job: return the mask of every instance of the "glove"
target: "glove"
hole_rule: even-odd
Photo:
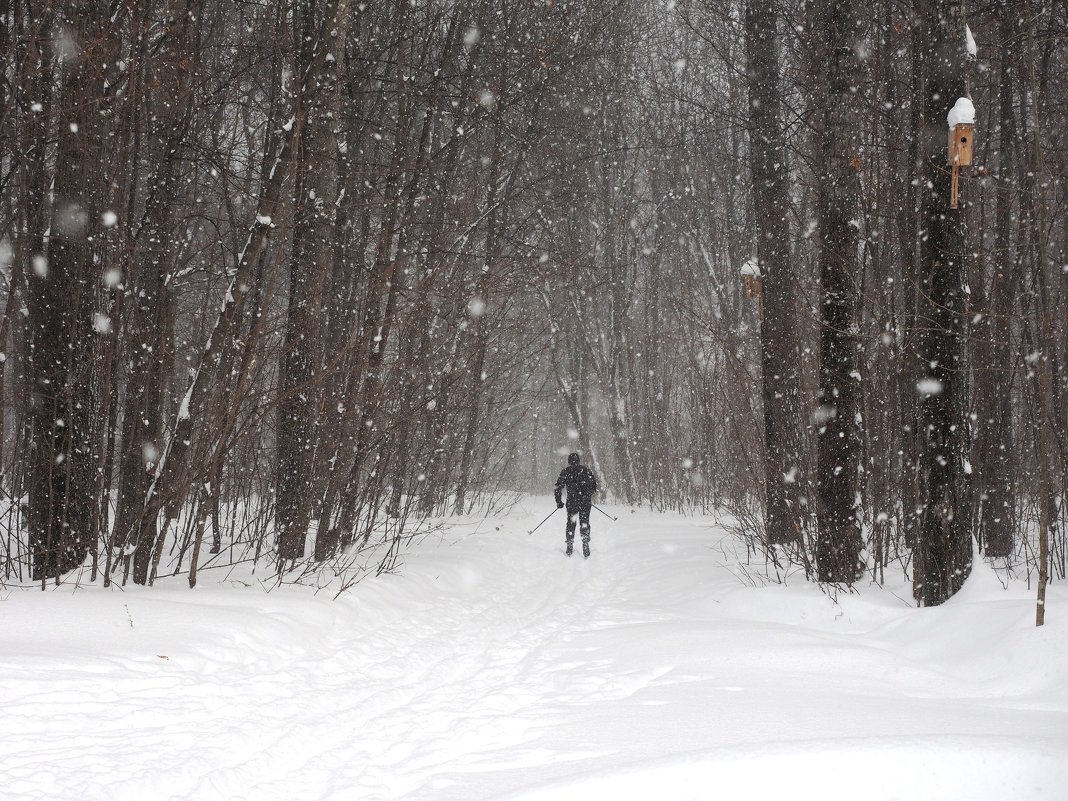
[[[564,507],[564,503],[561,501],[557,501],[557,509],[563,508]]]

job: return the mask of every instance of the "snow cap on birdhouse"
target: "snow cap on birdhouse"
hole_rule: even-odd
[[[970,98],[964,97],[959,97],[947,115],[947,123],[949,128],[953,128],[960,124],[967,124],[974,125],[975,121],[975,108]]]
[[[959,97],[947,116],[948,132],[947,155],[947,163],[952,166],[967,166],[972,164],[975,127],[975,110],[972,101],[965,97]]]

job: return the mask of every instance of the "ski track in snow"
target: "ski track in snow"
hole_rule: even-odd
[[[732,542],[708,520],[615,509],[621,521],[595,520],[592,559],[563,556],[562,517],[528,537],[546,502],[503,518],[462,525],[407,553],[400,573],[366,580],[335,602],[291,586],[274,592],[218,586],[5,592],[0,597],[0,797],[12,801],[68,799],[131,801],[274,799],[717,799],[721,798],[990,799],[1068,798],[1068,632],[1062,587],[1050,588],[1049,626],[1035,630],[1031,594],[1021,586],[1004,590],[988,567],[979,568],[958,597],[940,609],[909,609],[906,588],[865,588],[836,602],[799,578],[788,586],[748,587],[732,554]]]

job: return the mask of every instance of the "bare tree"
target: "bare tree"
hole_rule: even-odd
[[[108,105],[106,69],[114,63],[115,41],[112,16],[106,3],[84,0],[61,7],[50,20],[54,28],[53,49],[59,68],[57,107],[58,137],[51,231],[46,252],[33,253],[27,302],[30,316],[30,356],[34,379],[32,415],[32,459],[28,522],[34,559],[33,577],[41,581],[58,576],[83,562],[94,539],[92,473],[96,460],[91,436],[93,405],[89,375],[94,332],[109,324],[95,314],[94,258],[102,228],[104,184],[98,168],[104,153]]]
[[[765,532],[770,543],[784,543],[799,539],[801,530],[797,488],[800,477],[797,422],[799,377],[794,335],[795,328],[794,289],[796,284],[790,252],[788,164],[781,107],[778,6],[769,0],[749,0],[745,7],[746,52],[749,99],[749,142],[757,257],[762,280],[761,369],[765,459]]]
[[[821,310],[820,353],[820,404],[817,414],[818,447],[817,508],[819,529],[815,551],[818,580],[851,585],[856,577],[863,544],[860,525],[861,413],[857,334],[858,245],[861,226],[860,181],[861,158],[859,121],[864,74],[857,54],[864,26],[856,4],[848,0],[826,0],[821,4],[818,20],[827,42],[823,58],[826,93],[822,100],[819,189]]]
[[[958,99],[966,95],[964,22],[960,0],[924,0],[920,8],[927,37],[925,58],[924,191],[922,195],[920,342],[921,372],[915,385],[920,396],[916,424],[920,440],[918,471],[922,510],[915,555],[914,592],[920,605],[938,605],[958,591],[971,568],[972,550],[965,459],[967,451],[967,386],[964,366],[966,223],[967,199],[956,209],[950,207],[950,172],[947,166],[947,115]]]

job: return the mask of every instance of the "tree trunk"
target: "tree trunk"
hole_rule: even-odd
[[[500,176],[502,121],[496,112],[493,117],[492,141],[486,183],[486,228],[483,263],[479,276],[475,283],[473,302],[478,307],[467,306],[473,317],[471,326],[473,330],[472,345],[474,352],[469,374],[470,386],[467,397],[468,411],[465,434],[460,457],[460,466],[453,514],[465,515],[475,448],[485,380],[485,363],[487,347],[487,327],[488,293],[496,261],[500,226],[498,197]],[[507,189],[504,193],[507,200]]]
[[[340,84],[337,73],[344,36],[343,28],[319,77],[312,75],[308,88],[312,96],[300,149],[295,184],[296,218],[294,224],[288,311],[284,348],[280,368],[276,482],[276,519],[280,560],[296,560],[304,555],[309,523],[316,414],[321,387],[313,383],[313,365],[320,351],[321,331],[319,321],[324,308],[324,290],[333,272],[339,157],[336,129],[340,102]],[[318,20],[313,12],[314,2],[303,3],[304,20],[302,41],[309,42]],[[304,46],[301,67],[305,69],[312,55],[308,46]]]
[[[1027,52],[1032,125],[1031,159],[1032,175],[1031,188],[1034,195],[1035,219],[1036,282],[1040,307],[1040,319],[1036,320],[1037,338],[1042,354],[1037,365],[1038,381],[1036,420],[1039,470],[1039,540],[1036,611],[1036,626],[1044,626],[1046,607],[1046,588],[1049,578],[1048,566],[1050,555],[1051,531],[1054,525],[1052,511],[1055,507],[1054,487],[1052,474],[1054,467],[1053,443],[1056,432],[1056,413],[1054,407],[1054,375],[1055,343],[1052,321],[1052,278],[1048,255],[1047,228],[1047,211],[1045,193],[1046,172],[1039,111],[1039,86],[1036,78],[1035,23],[1029,0],[1024,0],[1024,11],[1026,16]]]
[[[169,279],[174,257],[174,207],[180,192],[179,166],[194,100],[188,88],[189,70],[178,67],[187,54],[190,37],[190,15],[197,12],[182,2],[175,3],[167,20],[159,66],[152,80],[157,91],[153,101],[157,117],[154,133],[155,151],[160,161],[147,196],[145,216],[132,256],[139,267],[130,266],[124,273],[132,305],[130,331],[125,348],[129,355],[120,465],[120,486],[113,541],[117,547],[133,546],[134,582],[143,584],[147,581],[150,558],[149,549],[138,545],[154,542],[158,522],[142,515],[144,500],[160,453],[164,410],[164,391],[169,379],[169,318],[171,314]]]
[[[78,49],[61,61],[59,131],[52,226],[47,258],[35,255],[28,277],[28,306],[31,337],[30,359],[33,378],[32,419],[32,451],[29,490],[29,529],[34,581],[59,576],[81,564],[94,540],[93,447],[91,420],[94,407],[89,371],[92,342],[93,256],[100,227],[101,199],[104,192],[99,167],[103,154],[105,117],[104,72],[112,52],[108,7],[97,0],[85,0],[67,5],[56,19],[74,39]]]
[[[979,498],[978,535],[987,557],[1008,557],[1013,549],[1017,481],[1013,461],[1012,365],[1013,355],[1010,325],[1020,274],[1011,239],[1011,230],[1015,195],[1013,191],[1015,132],[1013,109],[1013,73],[1011,55],[1006,51],[1001,55],[999,112],[998,170],[995,176],[998,188],[995,212],[993,268],[988,292],[983,293],[987,302],[973,331],[975,339],[975,440],[973,460]],[[1002,7],[999,30],[1001,41],[1009,41],[1019,23],[1015,10]]]
[[[926,158],[922,200],[920,338],[921,373],[917,376],[919,453],[918,464],[921,519],[915,551],[914,594],[921,606],[941,604],[961,588],[971,568],[971,533],[964,465],[967,445],[967,388],[962,359],[965,327],[966,185],[958,209],[950,209],[950,171],[947,165],[947,114],[958,98],[965,95],[964,24],[960,0],[924,0],[921,13],[927,34],[925,67],[926,87],[924,142]]]
[[[851,584],[857,576],[862,546],[859,505],[861,442],[860,378],[857,355],[857,287],[859,280],[858,247],[860,210],[860,136],[862,68],[856,54],[862,25],[854,0],[824,0],[819,26],[827,33],[827,51],[823,60],[828,91],[822,114],[819,191],[821,306],[820,363],[820,405],[817,415],[817,511],[819,528],[815,552],[818,581]]]
[[[794,309],[794,277],[791,272],[788,214],[789,206],[789,185],[784,132],[780,113],[778,7],[772,0],[748,0],[745,11],[745,22],[749,100],[750,156],[757,239],[757,256],[762,274],[763,292],[763,318],[761,328],[762,393],[765,449],[765,536],[771,545],[799,540],[801,530],[796,489],[800,478],[799,435],[796,417],[799,376]]]

